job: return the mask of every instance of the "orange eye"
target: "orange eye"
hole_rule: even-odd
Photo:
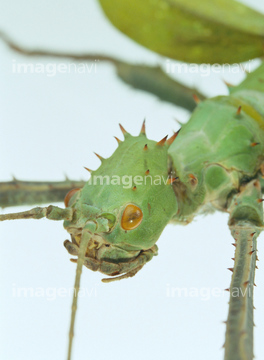
[[[71,198],[76,192],[80,190],[80,188],[75,188],[71,190],[66,194],[66,195],[64,199],[64,200],[65,207],[68,207],[69,203],[69,202]]]
[[[124,230],[131,230],[137,228],[140,224],[143,218],[143,214],[140,208],[135,205],[129,204],[131,205],[127,205],[123,213],[121,221],[121,225]]]

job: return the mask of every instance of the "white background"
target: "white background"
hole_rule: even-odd
[[[227,225],[227,214],[215,214],[205,217],[200,217],[186,227],[168,226],[158,241],[159,255],[133,278],[110,284],[101,284],[102,275],[84,269],[81,286],[92,292],[92,296],[87,295],[79,299],[73,359],[157,359],[206,360],[223,358],[224,325],[227,315],[228,292],[218,298],[212,295],[213,288],[225,289],[229,286],[231,274],[226,268],[231,267],[234,250]],[[0,97],[1,108],[0,181],[8,181],[13,175],[22,180],[63,180],[64,174],[73,179],[89,179],[83,165],[93,169],[99,167],[99,161],[93,154],[93,150],[106,158],[117,148],[113,135],[120,137],[119,122],[134,135],[139,132],[143,118],[147,119],[147,137],[157,140],[179,128],[174,118],[187,122],[189,115],[187,111],[161,102],[153,96],[132,89],[118,81],[111,65],[97,64],[97,74],[58,74],[52,77],[45,74],[12,74],[12,62],[55,63],[54,59],[29,59],[11,51],[1,42]],[[73,287],[75,268],[62,244],[68,236],[60,223],[42,219],[2,223],[0,228],[1,240],[1,259],[0,358],[5,360],[66,359],[67,338],[70,316],[71,296],[52,298],[54,289]],[[114,29],[104,17],[96,1],[58,1],[45,0],[11,1],[2,0],[0,6],[0,27],[20,44],[32,48],[44,48],[57,51],[96,52],[114,55],[131,62],[142,62],[164,66],[166,60],[139,46]],[[244,75],[225,73],[204,77],[199,74],[184,74],[179,77],[187,84],[197,87],[209,96],[228,93],[221,79],[237,84]],[[264,325],[263,301],[264,297],[264,270],[260,260],[256,281],[255,302],[257,309],[255,316],[256,327],[255,353],[258,360],[264,357],[263,337]],[[16,297],[13,292],[19,287],[42,288],[46,295],[41,297]],[[171,287],[186,288],[188,295],[194,286],[201,295],[194,297],[166,296]],[[264,12],[264,6],[256,0],[246,2]],[[263,260],[263,234],[259,239],[259,259]],[[19,207],[4,211],[22,211],[29,207]]]

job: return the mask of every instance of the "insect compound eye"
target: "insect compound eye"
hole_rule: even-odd
[[[64,199],[64,201],[65,207],[68,207],[71,197],[78,191],[81,189],[79,188],[75,188],[71,190],[66,194],[66,195]]]
[[[140,224],[143,218],[143,214],[141,210],[138,206],[132,204],[128,204],[130,205],[127,205],[123,213],[121,221],[121,227],[125,230],[132,230],[138,227]]]

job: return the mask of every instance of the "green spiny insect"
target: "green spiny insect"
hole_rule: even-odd
[[[73,189],[65,196],[65,209],[53,206],[42,208],[38,207],[21,213],[1,215],[0,220],[21,219],[39,219],[43,217],[53,220],[64,220],[64,226],[71,236],[71,241],[67,240],[64,244],[70,254],[77,256],[77,266],[71,323],[68,359],[72,358],[71,353],[74,323],[81,274],[83,265],[94,271],[98,270],[110,277],[102,281],[107,282],[134,276],[157,252],[156,242],[167,223],[188,224],[196,215],[217,210],[229,213],[229,225],[235,241],[236,255],[231,286],[230,307],[227,325],[225,352],[225,359],[242,359],[245,353],[247,359],[251,359],[253,351],[253,303],[252,292],[256,262],[256,239],[263,226],[262,202],[264,127],[263,92],[264,74],[262,65],[239,86],[234,88],[229,96],[220,96],[200,102],[188,123],[170,138],[165,137],[157,143],[146,138],[144,122],[139,136],[130,136],[121,125],[124,141],[118,140],[118,148],[110,158],[104,159],[99,156],[102,164],[96,171],[92,171],[90,179],[82,188]],[[240,316],[236,316],[237,309],[242,309]],[[241,268],[240,259],[244,259],[244,264]]]
[[[70,254],[77,257],[77,273],[74,292],[68,358],[71,357],[73,329],[82,265],[110,276],[104,282],[131,277],[144,267],[136,277],[147,274],[151,266],[144,266],[157,252],[156,241],[167,223],[189,224],[195,216],[219,210],[229,216],[229,225],[234,238],[235,262],[229,269],[232,273],[231,287],[226,290],[231,294],[225,344],[225,360],[253,359],[253,290],[256,261],[256,237],[262,229],[263,157],[263,66],[251,75],[241,85],[230,90],[230,96],[213,98],[200,103],[188,123],[168,140],[164,137],[158,144],[146,138],[144,123],[139,136],[133,137],[122,129],[125,137],[114,154],[108,159],[102,159],[102,164],[98,170],[92,172],[89,182],[76,184],[65,198],[66,209],[53,206],[32,209],[21,214],[3,215],[1,220],[13,218],[39,218],[45,216],[51,219],[64,220],[64,226],[72,238],[64,243]],[[200,2],[175,0],[171,1],[142,1],[109,3],[102,0],[101,4],[106,14],[115,26],[138,42],[151,49],[167,56],[192,62],[227,62],[241,61],[263,55],[263,16],[232,1],[213,0],[212,5],[206,0]],[[139,300],[125,299],[124,326],[120,326],[116,315],[122,310],[120,297],[109,307],[110,298],[105,295],[103,301],[87,302],[81,308],[89,309],[83,343],[88,342],[87,351],[91,358],[97,357],[98,346],[113,349],[116,355],[123,354],[121,343],[125,340],[132,339],[128,347],[136,352],[130,355],[133,359],[145,349],[155,351],[158,340],[155,331],[159,328],[163,334],[163,355],[171,337],[161,323],[153,323],[149,340],[142,331],[143,324],[147,322],[151,324],[155,315],[147,317],[148,308],[138,317],[142,305]],[[160,68],[148,68],[144,66],[132,66],[116,59],[101,57],[103,61],[111,61],[116,67],[118,76],[127,83],[151,92],[182,107],[194,108],[194,102],[185,92],[187,88],[181,87],[175,92],[175,82],[164,76]],[[72,183],[68,180],[60,183],[30,183],[34,195],[27,191],[28,183],[14,181],[4,185],[4,203],[22,203],[43,202],[43,193],[50,193],[53,201],[61,200],[63,191]],[[188,250],[184,253],[176,250],[169,244],[182,242],[178,232],[175,228],[175,239],[169,239],[166,251],[174,255],[167,268],[174,269],[180,256],[188,262]],[[176,357],[185,318],[179,321],[179,312],[173,323],[173,342]],[[18,251],[17,261],[25,258],[24,240],[17,229],[17,237],[10,240],[18,245],[13,251]],[[200,346],[197,334],[193,335],[189,328],[187,337],[189,341],[184,354],[185,358],[194,358],[188,354],[190,342],[193,348]],[[203,253],[209,253],[209,248],[203,248],[203,242],[195,237],[189,246],[197,246],[197,255],[200,260]],[[52,243],[45,239],[37,256],[43,258],[45,250],[57,255]],[[116,335],[118,342],[114,348],[109,342],[109,333],[113,331],[113,322],[120,330]],[[47,269],[36,262],[34,270],[42,280]],[[14,283],[12,301],[18,302],[20,289]],[[9,265],[14,263],[16,254],[11,252],[3,262]],[[136,317],[136,337],[127,335]],[[72,127],[70,145],[74,145],[79,138]],[[210,249],[216,246],[214,229],[210,234],[211,239]],[[33,293],[35,297],[43,295],[43,288],[37,287]],[[174,290],[167,284],[166,297],[173,296]],[[31,52],[21,52],[30,55],[45,55],[45,52]],[[109,322],[105,321],[107,312],[115,313]],[[26,354],[19,353],[21,359],[30,357],[29,347]],[[31,254],[29,250],[21,267],[21,271]],[[179,284],[181,271],[175,271],[175,278]],[[54,331],[56,322],[51,318],[49,327]],[[25,322],[25,327],[30,324],[36,320],[29,317]],[[85,58],[62,54],[67,57],[79,60]],[[48,358],[38,349],[37,357]],[[16,349],[21,341],[19,336],[15,339]],[[90,321],[92,312],[96,313],[94,322]],[[155,288],[158,279],[151,275]],[[182,26],[186,31],[186,38],[182,37]],[[204,360],[209,344],[205,343]],[[21,310],[14,318],[21,319]],[[64,154],[63,147],[55,151]],[[179,322],[181,326],[177,334],[176,327]],[[145,290],[142,285],[138,297]],[[55,264],[62,264],[58,257]],[[188,264],[194,272],[194,264]],[[137,346],[142,339],[142,348]],[[121,283],[110,285],[115,288]],[[54,278],[60,272],[54,271]],[[176,305],[171,313],[176,313]],[[212,343],[212,335],[207,343]],[[49,356],[58,357],[53,352]],[[156,310],[162,312],[162,306]]]

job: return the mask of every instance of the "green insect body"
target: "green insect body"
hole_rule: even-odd
[[[221,96],[204,101],[198,105],[189,122],[183,126],[176,140],[172,145],[169,151],[173,163],[172,167],[176,174],[184,185],[186,192],[184,197],[177,189],[177,183],[174,184],[175,191],[178,195],[178,199],[183,199],[179,204],[179,213],[174,216],[175,221],[191,221],[194,215],[214,209],[227,211],[233,194],[239,191],[241,185],[256,177],[264,160],[264,117],[248,101],[246,102],[249,91],[242,91],[230,96]],[[259,98],[264,99],[264,95],[259,93]]]
[[[178,188],[177,183],[173,184],[177,197],[179,210],[174,217],[174,221],[191,221],[195,214],[216,209],[227,211],[233,195],[238,192],[241,186],[253,179],[258,178],[262,183],[262,174],[258,175],[264,161],[264,68],[263,63],[259,68],[249,75],[239,86],[230,88],[230,95],[212,98],[199,103],[187,124],[183,125],[178,137],[169,150],[172,161],[172,169],[183,185],[185,191],[184,195]]]
[[[183,125],[180,132],[174,134],[170,139],[164,138],[157,143],[145,137],[145,122],[138,137],[131,136],[120,126],[125,138],[123,142],[117,139],[119,144],[113,155],[107,159],[101,158],[102,164],[96,171],[92,171],[90,179],[82,189],[75,189],[66,195],[64,209],[53,206],[42,208],[38,207],[23,213],[0,215],[0,220],[33,218],[38,219],[44,217],[54,220],[64,220],[64,227],[70,233],[72,241],[66,240],[64,244],[69,253],[77,257],[77,265],[69,341],[68,360],[71,356],[74,323],[77,305],[77,296],[80,286],[80,278],[83,264],[93,271],[99,271],[111,277],[102,280],[108,282],[133,276],[158,253],[156,243],[162,231],[168,223],[188,224],[196,215],[217,210],[230,212],[229,225],[235,241],[237,236],[235,262],[230,290],[254,284],[254,274],[256,263],[256,239],[263,227],[263,214],[262,203],[264,164],[264,64],[258,69],[249,75],[243,83],[230,90],[230,96],[219,96],[199,103],[188,123]],[[248,296],[230,297],[230,303],[226,335],[225,360],[241,360],[246,352],[251,360],[253,356],[253,298]]]
[[[168,223],[188,224],[198,214],[210,212],[217,210],[228,212],[233,199],[244,185],[255,179],[262,181],[262,177],[264,158],[264,118],[263,109],[264,97],[261,86],[257,91],[247,88],[247,83],[254,81],[254,73],[250,78],[229,96],[219,96],[199,103],[187,124],[183,125],[180,132],[173,135],[168,141],[166,137],[157,143],[146,138],[144,122],[139,136],[134,137],[121,128],[124,135],[124,141],[118,140],[118,147],[110,158],[104,159],[100,157],[102,164],[96,171],[92,171],[90,179],[83,188],[71,191],[65,198],[66,209],[51,208],[45,209],[37,208],[21,218],[29,217],[39,218],[44,216],[57,220],[64,219],[64,227],[71,235],[71,242],[67,239],[64,244],[69,253],[75,256],[80,256],[79,248],[87,223],[93,222],[98,225],[102,218],[108,223],[103,232],[96,229],[93,234],[89,231],[90,236],[84,256],[83,264],[93,271],[98,271],[111,276],[106,282],[133,276],[158,253],[156,243],[162,231]],[[252,206],[254,221],[259,224],[263,222]],[[258,68],[257,73],[258,83],[261,73]]]
[[[86,207],[96,207],[98,216],[103,216],[111,222],[109,232],[91,238],[86,254],[84,265],[93,270],[98,270],[108,275],[126,275],[108,280],[118,279],[134,275],[148,261],[157,253],[156,242],[167,223],[189,223],[195,215],[216,210],[227,211],[235,194],[239,192],[242,185],[258,177],[259,170],[264,162],[264,118],[254,102],[257,98],[260,104],[264,97],[259,91],[256,97],[251,90],[241,90],[230,96],[221,96],[201,102],[197,107],[188,123],[183,126],[178,136],[166,142],[164,138],[159,144],[146,138],[144,123],[143,131],[135,138],[123,130],[125,141],[121,142],[113,155],[108,159],[101,159],[102,163],[98,170],[92,172],[91,178],[84,187],[73,195],[69,204],[75,212],[74,221],[65,221],[64,226],[72,234],[72,242],[66,241],[65,246],[72,255],[78,255],[78,247],[80,242],[82,225],[81,221],[90,216],[84,216]],[[135,206],[141,213],[142,220],[134,227],[125,227],[122,223],[126,210],[129,206]],[[131,179],[131,184],[124,188],[124,184],[119,181],[125,177]],[[257,216],[259,225],[262,220]],[[144,183],[138,183],[143,177]],[[108,180],[108,185],[102,182]],[[133,223],[133,217],[129,220]]]
[[[164,138],[159,144],[146,138],[143,125],[142,131],[139,136],[134,137],[124,131],[125,141],[121,142],[113,155],[108,159],[102,159],[102,164],[97,170],[92,172],[90,179],[83,188],[70,197],[69,204],[75,212],[74,221],[65,221],[64,226],[72,235],[73,244],[66,240],[65,245],[71,254],[77,255],[84,218],[84,212],[89,213],[90,207],[97,208],[96,216],[103,216],[109,220],[110,226],[109,232],[98,235],[91,239],[87,250],[84,265],[93,270],[99,270],[108,275],[116,275],[126,272],[128,277],[135,274],[135,269],[139,269],[157,253],[157,248],[155,244],[162,231],[177,210],[177,203],[168,173],[168,154],[169,144]],[[125,179],[131,179],[131,185],[124,185]]]

